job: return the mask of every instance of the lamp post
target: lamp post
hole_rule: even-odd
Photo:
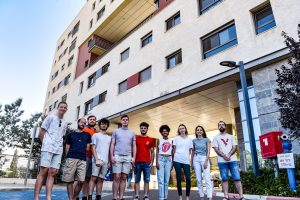
[[[225,66],[232,68],[239,68],[241,85],[242,87],[242,91],[244,100],[245,108],[245,112],[248,130],[250,147],[251,151],[252,164],[253,168],[254,176],[258,176],[260,175],[258,161],[255,138],[253,124],[249,97],[247,85],[246,76],[243,62],[239,61],[238,65],[233,61],[224,61],[220,63],[220,65]]]

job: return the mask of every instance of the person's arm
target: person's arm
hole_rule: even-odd
[[[193,149],[192,147],[191,154],[191,166],[193,169],[193,161],[195,153],[194,147]]]
[[[229,159],[236,151],[237,149],[237,146],[235,145],[233,145],[231,150],[228,154]]]
[[[45,135],[46,131],[44,128],[40,128],[39,132],[38,137],[42,142]]]
[[[133,150],[132,148],[132,157],[133,155],[132,160],[132,164],[134,165],[136,157],[136,153],[137,147],[136,146],[136,142],[135,138],[134,138],[132,146]]]
[[[91,150],[94,157],[95,158],[96,166],[100,166],[101,164],[101,160],[99,159],[102,159],[98,157],[96,149],[96,145],[94,144],[91,145]]]
[[[155,158],[154,151],[154,147],[151,147],[150,149],[150,153],[151,159],[150,168],[153,166],[154,162],[154,156]]]
[[[115,150],[115,140],[116,139],[112,138],[110,148],[110,153],[111,163],[114,164],[115,164],[114,152]]]
[[[156,160],[156,168],[159,169],[158,157],[159,153],[159,142],[158,140],[158,144],[156,148],[156,156],[155,154]]]
[[[69,151],[70,147],[70,144],[66,144],[65,151],[65,155],[67,155]]]
[[[210,154],[211,143],[209,140],[207,143],[207,152],[206,159],[204,165],[204,169],[206,169],[208,165]]]
[[[228,157],[221,151],[220,151],[218,147],[213,147],[216,153],[221,157],[222,157],[227,161],[228,161]]]

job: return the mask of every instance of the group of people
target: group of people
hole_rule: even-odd
[[[119,199],[122,200],[124,195],[128,174],[133,170],[135,179],[134,190],[135,188],[134,200],[149,200],[149,186],[151,170],[154,165],[157,169],[158,191],[158,200],[166,200],[168,197],[168,189],[171,170],[174,168],[176,173],[177,189],[180,200],[182,200],[182,170],[184,171],[186,186],[186,199],[189,200],[191,185],[191,167],[195,171],[200,199],[204,197],[202,178],[202,173],[205,181],[207,198],[212,200],[213,190],[213,186],[210,174],[210,164],[209,159],[211,146],[218,155],[218,164],[222,181],[222,185],[224,193],[224,199],[229,199],[228,194],[228,177],[229,171],[242,200],[244,199],[240,178],[239,167],[236,154],[237,144],[236,139],[231,135],[225,132],[226,127],[226,123],[221,120],[218,124],[219,134],[215,136],[212,143],[211,142],[202,126],[195,127],[195,139],[188,138],[188,130],[184,124],[180,124],[177,131],[178,135],[173,139],[169,139],[170,127],[167,125],[162,125],[159,129],[161,136],[157,144],[147,135],[149,124],[145,122],[140,123],[140,135],[136,135],[133,131],[128,128],[129,118],[126,114],[121,116],[120,127],[113,132],[112,136],[107,135],[107,130],[109,126],[109,120],[103,118],[98,121],[99,131],[94,128],[97,122],[96,116],[92,115],[87,118],[80,118],[77,123],[77,129],[69,133],[66,137],[66,145],[65,149],[66,161],[63,170],[62,181],[66,182],[69,200],[78,200],[81,189],[82,191],[82,200],[91,200],[95,185],[96,185],[96,200],[101,199],[102,188],[108,168],[111,168],[113,173],[113,200]],[[51,200],[53,183],[58,169],[60,168],[61,160],[63,153],[63,137],[66,133],[67,123],[63,118],[67,110],[67,102],[59,102],[56,114],[47,116],[43,122],[39,133],[39,137],[42,141],[40,169],[35,186],[34,200],[38,200],[43,181],[47,176],[46,187],[46,196],[47,200]],[[144,193],[140,199],[140,183],[142,173],[144,182]]]

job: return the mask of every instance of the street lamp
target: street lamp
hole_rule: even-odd
[[[219,65],[226,66],[232,68],[239,68],[241,85],[242,87],[243,99],[244,97],[245,111],[247,124],[249,137],[249,141],[250,145],[253,170],[255,176],[259,176],[260,175],[258,162],[258,158],[257,154],[255,137],[254,132],[252,117],[250,105],[249,95],[248,92],[246,76],[243,61],[239,61],[238,65],[233,61],[223,61],[219,63],[221,64]]]

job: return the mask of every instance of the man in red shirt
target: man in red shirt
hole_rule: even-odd
[[[87,150],[86,153],[86,173],[85,180],[83,184],[83,188],[82,191],[83,195],[82,196],[82,200],[87,200],[88,196],[88,187],[89,183],[92,173],[92,154],[91,150]],[[96,117],[93,115],[91,115],[87,118],[88,124],[86,127],[84,127],[82,131],[90,134],[91,137],[97,132],[95,128],[94,128],[96,124]]]
[[[136,139],[136,143],[137,149],[134,172],[135,176],[135,200],[139,200],[140,182],[141,178],[141,174],[143,171],[144,181],[144,200],[149,200],[148,196],[149,192],[149,187],[150,177],[151,167],[153,166],[154,156],[154,143],[152,139],[148,136],[147,135],[149,124],[143,121],[140,125],[140,131],[141,135],[137,136]]]

